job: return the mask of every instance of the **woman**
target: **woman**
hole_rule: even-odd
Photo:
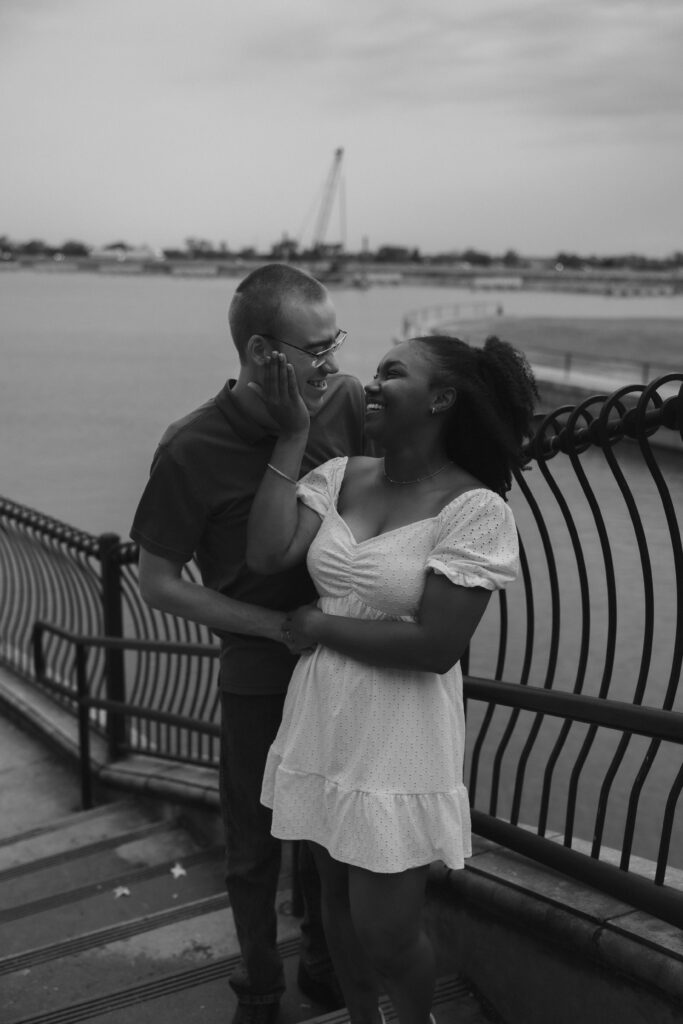
[[[321,600],[287,616],[282,639],[302,654],[289,687],[281,729],[270,751],[261,800],[273,809],[273,833],[283,839],[309,839],[320,871],[328,941],[353,1024],[375,1024],[379,1020],[376,981],[388,992],[402,1024],[427,1024],[435,984],[433,952],[419,924],[428,866],[435,858],[460,869],[471,852],[468,797],[463,783],[464,721],[460,660],[493,592],[515,578],[518,562],[516,528],[503,496],[510,487],[512,466],[521,463],[520,447],[530,429],[536,385],[524,356],[495,337],[478,350],[450,337],[424,337],[399,343],[384,358],[367,388],[367,433],[384,449],[384,458],[336,458],[296,482],[308,431],[308,416],[285,356],[276,350],[266,361],[261,395],[282,429],[250,516],[248,561],[256,571],[273,572],[306,559]]]

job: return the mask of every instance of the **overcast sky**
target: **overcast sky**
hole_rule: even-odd
[[[38,236],[55,245],[71,237],[99,245],[122,239],[132,244],[179,245],[190,235],[229,245],[267,247],[285,232],[308,245],[335,148],[344,147],[345,218],[334,203],[326,240],[339,241],[344,223],[348,248],[406,243],[427,252],[459,250],[472,246],[496,253],[512,247],[525,254],[642,252],[662,256],[683,248],[683,0],[85,0],[0,0],[0,233],[21,241]]]

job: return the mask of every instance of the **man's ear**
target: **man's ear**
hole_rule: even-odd
[[[431,406],[435,413],[443,413],[454,407],[457,397],[457,391],[455,387],[448,387],[440,390],[435,394]]]
[[[272,346],[262,335],[254,334],[248,340],[245,351],[248,359],[260,366],[264,364],[266,356],[271,354],[272,350]]]

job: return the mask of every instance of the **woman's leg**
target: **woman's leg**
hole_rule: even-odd
[[[394,874],[381,874],[350,866],[348,870],[351,913],[354,929],[382,985],[391,999],[401,1024],[428,1024],[435,987],[435,970],[433,948],[421,926],[421,920],[428,866],[421,867]]]
[[[329,949],[338,979],[344,995],[352,1024],[380,1024],[377,980],[355,932],[350,911],[348,866],[333,859],[325,848],[311,842],[310,847],[313,853],[321,880],[322,916]]]

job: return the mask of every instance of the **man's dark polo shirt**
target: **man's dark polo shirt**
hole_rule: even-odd
[[[218,395],[198,409],[168,427],[155,453],[148,481],[135,515],[130,537],[150,553],[183,564],[195,557],[205,585],[238,600],[287,611],[315,599],[316,595],[305,566],[268,576],[250,572],[245,563],[247,521],[252,501],[272,453],[276,438],[252,421],[234,401],[229,381]],[[327,378],[328,390],[318,413],[313,418],[301,474],[337,455],[363,453],[364,393],[357,379],[339,374]],[[283,645],[267,639],[227,633],[221,635],[220,687],[227,692],[257,695],[285,692],[295,661]]]

